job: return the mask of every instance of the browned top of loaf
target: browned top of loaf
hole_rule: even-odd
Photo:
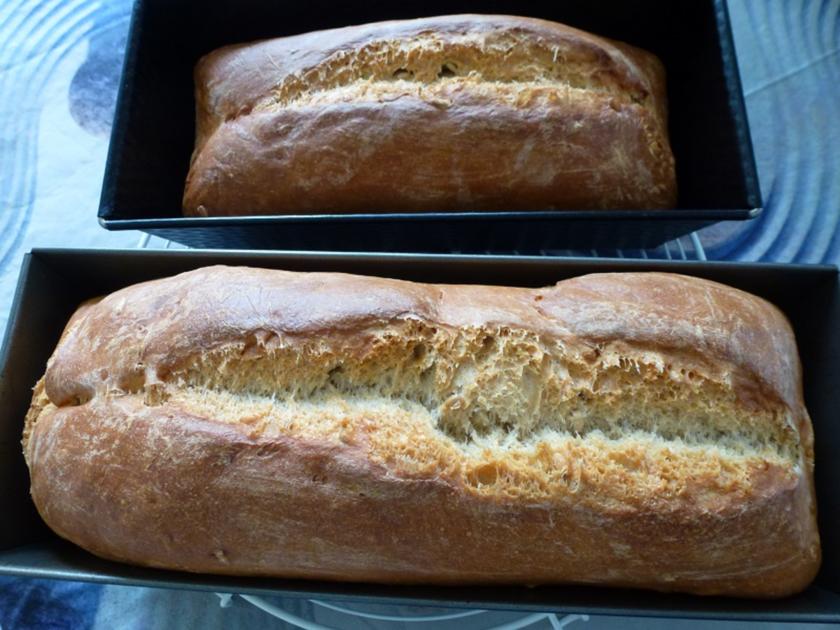
[[[223,121],[248,113],[261,104],[281,97],[290,98],[293,92],[313,91],[335,86],[355,77],[359,69],[374,75],[380,65],[388,65],[385,59],[352,59],[353,51],[377,41],[417,39],[433,33],[443,47],[467,33],[474,35],[504,33],[532,37],[556,59],[561,59],[572,82],[618,94],[626,94],[638,102],[649,100],[665,118],[663,68],[655,56],[641,49],[551,21],[517,16],[465,14],[384,22],[319,31],[286,37],[222,47],[204,56],[196,66],[196,85],[204,88],[199,105],[208,119],[199,118],[198,146],[203,143],[204,136]],[[497,59],[487,50],[487,64],[496,66],[495,72],[502,73],[516,59]],[[324,62],[343,52],[347,58],[339,56],[335,65],[346,64],[344,68],[324,67]],[[285,82],[303,72],[301,79],[295,79],[291,85]],[[585,65],[585,74],[574,74]],[[434,79],[432,75],[416,79]]]
[[[784,315],[770,303],[742,291],[707,280],[667,273],[595,274],[558,282],[555,286],[539,289],[461,285],[437,285],[334,273],[303,273],[236,267],[215,266],[125,288],[76,314],[50,362],[46,375],[46,393],[55,406],[88,400],[98,391],[131,390],[160,381],[196,356],[250,337],[255,345],[266,335],[281,334],[314,339],[325,333],[348,335],[383,324],[413,319],[450,327],[500,326],[530,330],[564,342],[566,353],[583,357],[614,341],[667,356],[695,357],[707,365],[723,365],[742,403],[753,405],[762,400],[786,405],[797,420],[806,446],[810,443],[810,428],[802,399],[800,367],[793,333]]]

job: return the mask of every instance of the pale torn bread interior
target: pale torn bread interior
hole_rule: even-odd
[[[609,347],[594,363],[564,361],[561,347],[547,347],[524,331],[474,330],[465,335],[411,325],[378,333],[360,362],[347,362],[335,357],[343,351],[328,342],[282,348],[264,354],[243,344],[223,349],[170,376],[170,383],[146,392],[147,404],[168,404],[193,414],[235,424],[247,424],[249,435],[270,438],[286,434],[334,444],[364,442],[372,458],[409,476],[455,475],[478,493],[539,501],[577,492],[583,474],[603,488],[600,501],[618,506],[633,497],[655,494],[661,501],[677,501],[693,483],[704,487],[709,506],[720,504],[718,493],[733,501],[749,492],[754,472],[769,464],[785,470],[793,477],[801,475],[798,434],[790,413],[782,405],[761,411],[742,409],[732,389],[697,366],[658,365],[631,351],[620,354]]]
[[[447,39],[429,32],[406,39],[380,39],[349,50],[340,50],[312,68],[283,78],[267,97],[256,105],[256,111],[305,103],[341,102],[355,98],[376,98],[404,91],[408,94],[420,86],[432,89],[438,86],[450,86],[467,90],[483,90],[492,95],[497,90],[522,93],[539,86],[560,91],[570,89],[597,92],[623,103],[645,103],[650,95],[640,84],[635,91],[629,91],[602,68],[585,63],[588,59],[567,59],[568,51],[556,43],[546,41],[533,35],[512,30],[498,30],[462,34]],[[624,63],[633,63],[622,56]]]

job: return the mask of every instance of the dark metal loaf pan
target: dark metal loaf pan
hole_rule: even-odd
[[[634,615],[780,621],[840,621],[840,494],[835,490],[840,482],[840,425],[837,421],[840,397],[837,379],[840,369],[840,284],[836,267],[637,261],[609,261],[520,257],[388,256],[341,254],[279,254],[250,252],[33,250],[25,259],[0,361],[0,553],[0,573],[114,583],[259,594],[278,593],[293,597],[321,597],[377,603],[409,603],[445,606]],[[300,270],[331,270],[425,281],[540,286],[590,272],[659,270],[700,276],[741,288],[774,302],[788,315],[796,332],[804,370],[805,398],[814,423],[816,446],[816,480],[824,562],[816,582],[802,595],[777,601],[745,600],[670,595],[618,589],[568,586],[484,588],[468,587],[437,588],[223,577],[138,568],[101,560],[59,539],[47,529],[35,511],[28,494],[29,481],[20,446],[23,419],[30,400],[32,386],[40,376],[69,316],[81,301],[136,282],[167,276],[201,266],[220,263]]]
[[[269,0],[135,0],[99,212],[100,223],[109,230],[138,229],[194,247],[379,251],[536,253],[557,248],[649,248],[721,220],[743,220],[758,216],[761,200],[729,20],[726,0],[572,0],[526,3],[509,0],[431,0],[330,2],[321,0],[294,3]],[[381,20],[467,12],[521,14],[554,20],[642,47],[657,54],[667,67],[670,135],[678,167],[679,207],[661,211],[582,211],[378,214],[373,206],[368,214],[186,218],[181,215],[181,199],[194,139],[193,67],[200,56],[222,45]]]

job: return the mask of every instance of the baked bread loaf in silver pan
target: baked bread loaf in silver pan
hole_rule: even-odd
[[[300,273],[237,267],[211,267],[129,287],[81,306],[67,326],[33,397],[23,439],[35,504],[46,523],[61,536],[102,557],[148,566],[198,572],[398,583],[471,584],[589,583],[738,596],[776,597],[803,590],[819,568],[820,549],[815,517],[812,429],[802,398],[801,372],[794,336],[783,313],[762,299],[710,281],[663,273],[597,274],[564,281],[543,289],[425,284],[331,273]]]

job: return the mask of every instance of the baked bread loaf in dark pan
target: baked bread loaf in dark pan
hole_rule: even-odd
[[[675,165],[668,140],[664,69],[652,53],[551,21],[517,16],[464,14],[371,23],[223,47],[203,56],[195,68],[196,139],[182,205],[185,216],[235,216],[252,215],[530,211],[572,209],[667,209],[676,203]]]
[[[0,532],[0,568],[10,573],[245,592],[280,592],[294,595],[360,598],[368,601],[415,602],[521,609],[777,620],[838,620],[836,605],[840,568],[837,564],[838,537],[834,526],[840,507],[832,490],[840,473],[840,466],[832,455],[840,438],[832,420],[838,397],[832,380],[840,360],[836,324],[840,302],[837,268],[827,267],[677,263],[630,261],[617,262],[503,257],[415,257],[356,255],[298,255],[209,252],[77,252],[41,250],[33,252],[26,260],[3,354],[2,377],[2,443],[4,447],[2,481],[5,519]],[[801,593],[773,601],[684,596],[577,586],[504,587],[459,585],[447,587],[376,585],[357,582],[305,581],[225,577],[136,568],[100,560],[57,538],[39,519],[28,496],[29,482],[20,447],[23,419],[32,397],[31,386],[40,376],[70,315],[81,302],[139,282],[216,264],[307,271],[331,271],[437,283],[542,287],[591,273],[659,271],[699,277],[744,290],[775,305],[788,318],[801,356],[804,401],[813,422],[816,501],[823,561],[815,580]],[[787,326],[766,303],[719,286],[673,276],[632,274],[625,276],[595,276],[561,284],[547,292],[501,291],[497,297],[466,287],[451,289],[452,296],[473,292],[487,296],[481,308],[489,308],[496,301],[543,295],[538,308],[552,313],[553,295],[564,296],[557,306],[561,320],[595,310],[601,293],[612,302],[620,299],[622,277],[642,292],[668,291],[667,286],[684,286],[687,297],[708,291],[708,301],[694,305],[711,313],[731,297],[733,310],[744,313],[768,311],[753,323],[781,334]],[[752,355],[748,365],[770,379],[798,373],[795,362],[762,359],[782,349],[777,340],[766,344],[747,327],[737,325],[730,340],[715,336],[714,329],[684,327],[696,309],[682,315],[664,303],[656,325],[648,330],[664,343],[672,335],[698,335],[699,353],[714,353],[719,344]],[[808,542],[801,551],[802,580],[792,573],[780,578],[778,591],[771,582],[754,582],[742,592],[769,595],[795,592],[808,583],[817,565]],[[54,379],[52,398],[61,395],[74,379],[55,381],[57,370],[84,368],[67,352],[72,343],[68,338],[49,378]],[[757,470],[752,478],[759,492],[771,492],[775,477]],[[412,286],[358,280],[380,287],[377,300],[393,289],[399,292]],[[76,518],[65,504],[49,516],[67,524]],[[469,314],[452,301],[444,318]],[[751,390],[735,378],[736,391],[749,403]],[[780,543],[779,557],[799,557],[800,552]],[[574,324],[575,334],[600,335],[593,327]],[[325,290],[305,296],[313,305],[335,290]],[[295,315],[294,307],[284,318],[319,317],[317,309]],[[769,519],[781,523],[800,518],[782,511]],[[677,586],[700,592],[725,592],[728,588]],[[418,292],[418,313],[434,306]],[[159,555],[159,549],[136,550],[137,557]],[[743,559],[746,571],[754,570],[746,546]],[[343,311],[355,308],[349,296],[341,301]],[[716,500],[711,494],[690,499],[701,503]],[[113,484],[103,478],[103,493],[113,492]],[[789,393],[796,397],[797,381],[791,376]],[[230,274],[219,269],[208,273],[218,279]],[[769,523],[768,537],[784,534]],[[808,454],[809,432],[803,428],[802,438]],[[173,304],[161,304],[162,314],[172,313]],[[39,500],[44,501],[44,477],[40,480]],[[112,376],[96,371],[107,386]],[[60,474],[70,482],[74,471],[66,470]],[[327,286],[339,276],[322,276]],[[479,483],[493,483],[476,471]],[[724,316],[737,324],[735,311]],[[277,281],[298,281],[280,274]],[[755,350],[747,350],[751,338],[756,342]],[[192,309],[190,299],[183,298],[184,307]],[[673,330],[662,338],[663,325]],[[708,440],[725,439],[712,432]],[[317,276],[301,282],[320,282]],[[110,517],[103,513],[103,528]],[[118,295],[109,303],[118,305]],[[136,336],[132,329],[122,333]]]
[[[350,3],[341,5],[219,2],[198,11],[192,1],[138,0],[134,11],[99,214],[107,229],[139,229],[197,247],[392,251],[536,253],[556,248],[649,248],[719,220],[740,220],[756,216],[761,204],[725,0],[696,0],[678,11],[662,0],[578,2],[519,5],[515,3]]]

